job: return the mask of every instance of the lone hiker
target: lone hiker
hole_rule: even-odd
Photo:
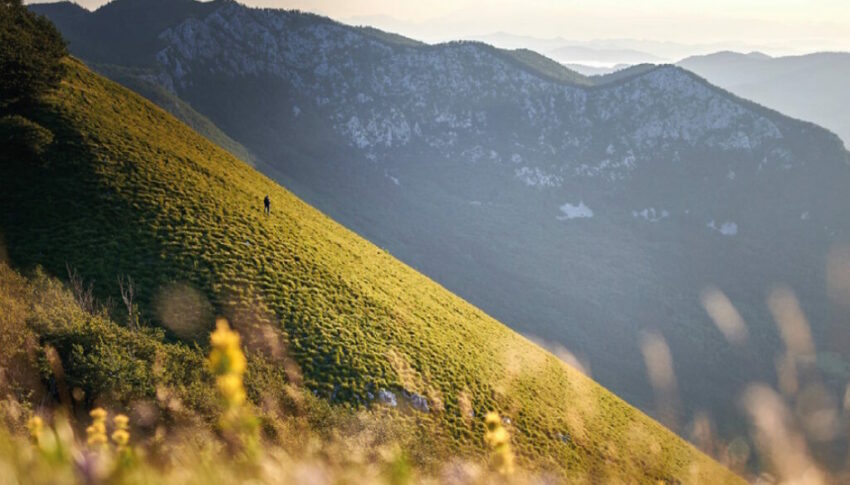
[[[264,199],[264,211],[266,215],[269,215],[270,213],[270,199],[268,195],[266,195]]]

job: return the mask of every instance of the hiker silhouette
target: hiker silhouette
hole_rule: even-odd
[[[266,195],[264,199],[264,211],[266,215],[270,214],[270,199],[268,195]]]

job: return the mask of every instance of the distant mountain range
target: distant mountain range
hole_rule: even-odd
[[[629,67],[627,64],[618,64],[611,67],[600,67],[582,64],[566,63],[565,66],[569,69],[579,73],[585,76],[593,76],[610,74]]]
[[[637,52],[647,57],[637,62],[647,62],[650,58],[658,62],[670,62],[692,56],[709,54],[720,51],[733,50],[760,50],[772,52],[777,49],[783,50],[777,46],[769,45],[750,44],[738,42],[698,43],[694,44],[666,41],[658,41],[645,39],[623,38],[617,38],[586,40],[571,39],[562,37],[546,38],[513,34],[505,32],[496,32],[490,34],[471,36],[467,39],[482,41],[498,47],[510,49],[526,48],[549,55],[555,50],[564,47],[578,47],[591,50],[606,51],[618,51]],[[386,22],[379,22],[381,26]]]
[[[657,63],[665,60],[652,54],[631,49],[596,48],[581,46],[562,46],[554,49],[548,52],[549,56],[558,61],[566,64],[573,63],[612,64],[610,65],[623,64]]]
[[[790,285],[811,317],[815,343],[830,356],[827,383],[836,394],[850,376],[850,349],[842,339],[845,321],[832,309],[825,287],[825,258],[831,247],[850,238],[848,154],[837,136],[811,123],[799,121],[740,98],[679,67],[641,65],[592,79],[531,51],[507,51],[472,41],[429,45],[369,28],[351,27],[314,15],[288,11],[251,9],[227,0],[199,3],[188,0],[119,0],[91,13],[67,3],[30,7],[52,19],[70,41],[70,50],[108,76],[116,69],[171,92],[257,158],[257,166],[312,204],[519,331],[576,354],[599,382],[684,434],[695,415],[708,415],[726,440],[739,436],[741,425],[736,396],[749,381],[776,382],[776,359],[784,349],[764,299],[775,284]],[[673,410],[647,379],[641,343],[649,335],[662,335],[670,347],[681,407]],[[713,285],[725,292],[749,325],[749,341],[730,345],[700,305],[700,293]]]
[[[757,52],[746,54],[731,52],[720,52],[715,54],[686,58],[677,64],[738,95],[779,110],[788,115],[817,123],[835,132],[843,139],[846,146],[850,146],[850,90],[846,89],[850,81],[850,53],[818,53],[798,56],[772,57]]]

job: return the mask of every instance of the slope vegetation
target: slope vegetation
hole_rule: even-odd
[[[66,262],[95,284],[97,295],[118,298],[115,275],[131,275],[135,282],[143,320],[164,325],[175,346],[209,332],[208,318],[194,317],[213,312],[226,315],[244,329],[268,323],[284,333],[290,358],[299,366],[304,385],[318,395],[343,406],[397,406],[429,426],[436,451],[480,454],[482,417],[487,410],[500,409],[508,419],[522,464],[558,471],[570,477],[604,481],[696,480],[713,483],[734,482],[737,478],[664,428],[562,362],[368,242],[355,235],[135,94],[93,73],[76,61],[68,61],[65,81],[34,114],[35,121],[53,132],[54,140],[36,159],[5,159],[0,170],[1,229],[11,262],[24,267],[41,264],[51,273],[64,274]],[[197,297],[179,300],[176,323],[166,303],[171,295],[188,293]],[[273,213],[264,216],[261,200],[270,193]]]

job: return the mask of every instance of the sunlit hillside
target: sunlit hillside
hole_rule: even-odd
[[[61,87],[33,110],[32,120],[53,133],[53,139],[37,156],[6,157],[0,169],[0,227],[11,264],[28,271],[40,264],[53,276],[76,272],[84,283],[94,282],[93,295],[113,311],[105,310],[119,325],[103,318],[80,324],[51,318],[52,306],[35,313],[50,324],[36,325],[26,316],[20,320],[54,359],[40,372],[50,391],[39,399],[17,394],[36,413],[62,397],[57,382],[71,389],[74,411],[81,415],[96,404],[117,410],[141,402],[157,410],[162,425],[190,418],[214,424],[218,409],[202,362],[215,315],[225,315],[242,335],[250,354],[246,388],[259,413],[272,419],[292,398],[284,391],[291,386],[313,394],[337,412],[366,408],[382,414],[385,426],[415,423],[416,434],[413,459],[419,467],[436,467],[450,457],[485,458],[483,416],[493,409],[502,413],[521,467],[581,481],[606,482],[700,481],[714,483],[738,481],[736,477],[667,430],[553,356],[310,207],[279,186],[140,97],[68,59]],[[131,280],[134,294],[125,311],[119,281],[127,298]],[[263,214],[262,199],[270,194],[271,215]],[[263,428],[267,440],[276,434]]]

